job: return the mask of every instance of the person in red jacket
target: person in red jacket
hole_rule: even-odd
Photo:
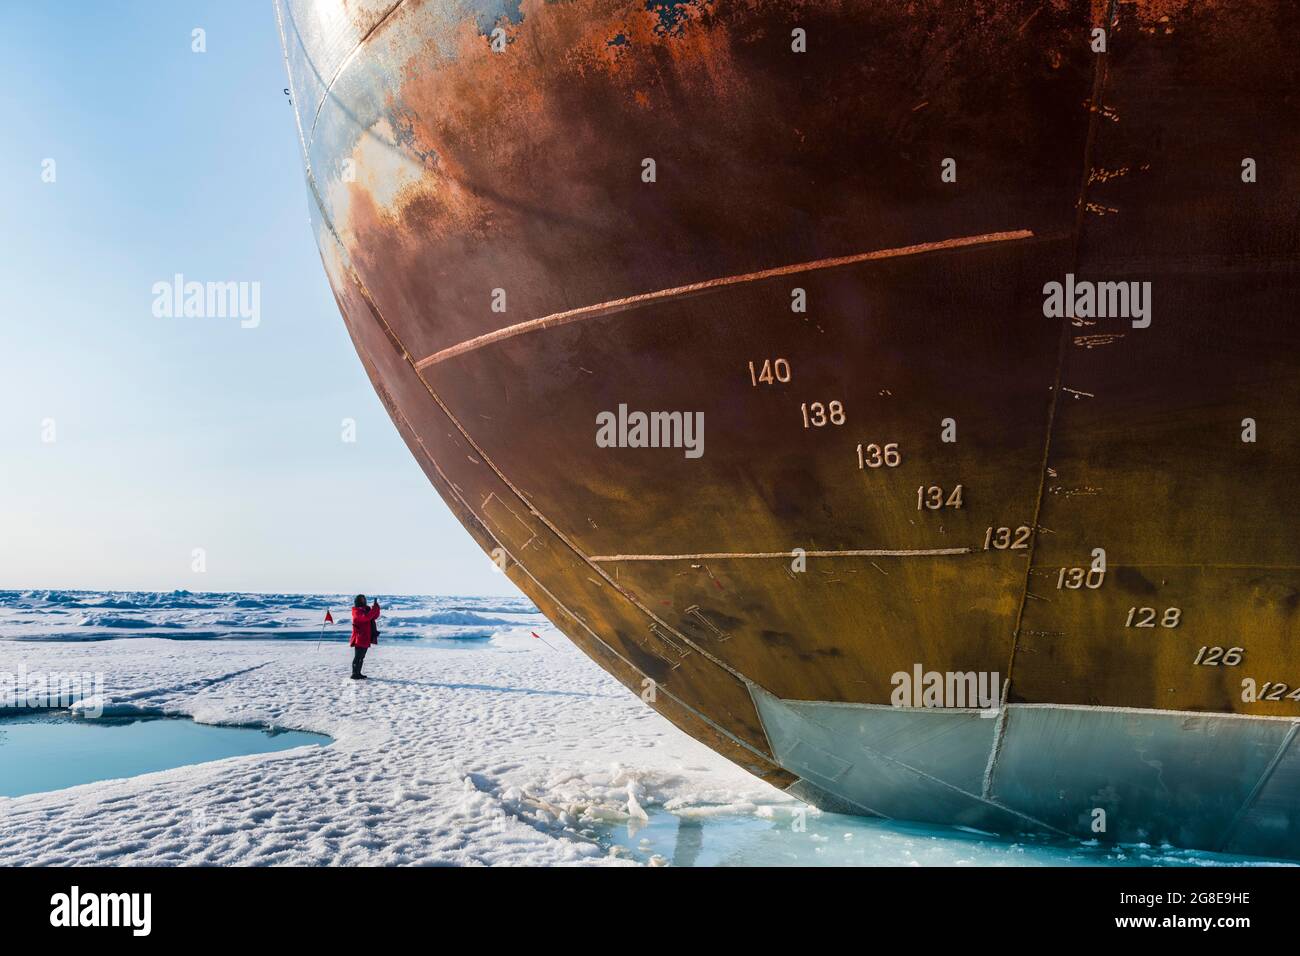
[[[351,679],[366,679],[366,675],[360,672],[367,650],[372,642],[373,623],[380,615],[380,606],[377,599],[368,607],[365,594],[358,594],[355,599],[352,614],[353,629],[350,644],[354,649]]]

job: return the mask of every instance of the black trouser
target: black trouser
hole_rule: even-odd
[[[352,666],[352,675],[356,677],[361,675],[361,669],[368,648],[358,646],[354,648],[354,656]]]

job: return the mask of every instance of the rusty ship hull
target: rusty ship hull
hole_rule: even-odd
[[[1300,657],[1295,652],[1300,556],[1293,511],[1300,401],[1297,254],[1300,250],[1300,13],[1286,0],[1207,1],[670,0],[276,0],[316,235],[340,311],[375,389],[432,485],[483,548],[572,642],[681,729],[765,780],[830,810],[977,827],[1300,858]],[[604,447],[596,422],[619,408],[703,415],[701,455],[673,447]],[[1046,288],[1073,283],[1148,283],[1147,317],[1046,314]],[[985,675],[999,687],[993,705],[898,699],[899,674]]]

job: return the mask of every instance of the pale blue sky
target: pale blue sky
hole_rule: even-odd
[[[273,10],[266,0],[0,3],[0,241],[0,589],[30,587],[490,594],[517,593],[451,516],[400,439],[363,373],[330,293],[307,220],[307,201]],[[260,326],[245,330],[237,318],[155,318],[151,286],[177,273],[202,281],[260,282]],[[356,444],[341,441],[342,419],[357,420]],[[191,30],[205,29],[207,53],[191,52]],[[206,549],[206,573],[191,570],[194,548]],[[56,182],[42,183],[42,162],[55,159]],[[54,420],[54,442],[42,441],[46,419]]]

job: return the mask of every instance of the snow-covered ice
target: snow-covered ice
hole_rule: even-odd
[[[176,640],[136,635],[160,629],[176,614],[197,615],[181,625],[219,633],[222,628],[197,614],[245,620],[291,602],[283,595],[235,609],[204,596],[182,594],[150,603],[150,596],[82,596],[70,610],[68,592],[56,592],[50,614],[77,618],[90,606],[130,604],[113,610],[147,622],[123,639],[69,642],[38,612],[47,592],[10,592],[0,617],[0,646],[0,672],[103,673],[106,713],[182,713],[202,722],[264,725],[329,734],[334,744],[226,760],[0,801],[0,853],[10,863],[41,864],[629,864],[593,839],[597,825],[628,820],[631,792],[650,803],[781,805],[791,800],[675,729],[563,639],[526,601],[438,598],[397,600],[381,619],[381,641],[366,660],[367,682],[348,681],[350,656],[340,623],[317,651],[313,641],[326,605],[345,618],[348,603],[303,597],[311,620],[285,626],[313,640]],[[421,623],[409,626],[417,637],[443,636],[414,629],[462,625],[426,623],[451,612],[499,619],[490,641],[429,645],[400,639],[402,607]]]

